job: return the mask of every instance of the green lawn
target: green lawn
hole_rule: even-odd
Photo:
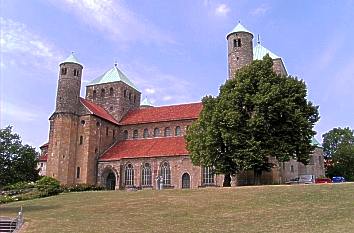
[[[229,188],[213,188],[190,190],[164,190],[159,192],[151,190],[132,192],[121,191],[73,193],[62,194],[57,196],[8,204],[0,206],[0,215],[14,216],[22,204],[26,223],[25,232],[119,232],[264,232],[354,232],[354,183],[341,184],[307,185],[243,187]]]

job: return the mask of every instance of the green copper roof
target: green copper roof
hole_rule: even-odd
[[[121,72],[118,68],[116,64],[114,67],[106,72],[102,75],[95,79],[87,85],[89,86],[99,84],[109,83],[114,82],[121,81],[133,88],[137,90],[139,89]]]
[[[251,34],[253,33],[248,30],[239,22],[235,28],[230,32],[227,34],[227,38],[230,34],[234,33],[241,32],[246,32]]]
[[[153,105],[147,98],[146,96],[143,101],[142,101],[140,105],[143,106],[153,106]]]
[[[60,64],[67,63],[75,63],[81,65],[82,65],[74,55],[73,51],[69,56],[69,57],[65,59],[65,60],[60,63]]]
[[[266,48],[264,47],[258,42],[256,46],[254,47],[253,52],[253,60],[262,60],[265,55],[268,54],[269,54],[269,56],[273,59],[275,59],[280,58],[280,57],[276,55]]]
[[[320,147],[321,147],[321,144],[314,138],[316,137],[312,137],[311,145],[313,146]]]

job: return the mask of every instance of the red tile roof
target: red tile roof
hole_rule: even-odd
[[[101,118],[116,124],[118,124],[118,122],[104,109],[98,105],[88,100],[84,99],[80,97],[80,100],[81,102],[92,114],[97,116]]]
[[[126,125],[143,123],[158,122],[189,119],[194,119],[198,118],[203,106],[202,107],[202,103],[190,103],[192,104],[170,105],[172,106],[153,107],[133,110],[128,113],[120,122],[121,125]]]
[[[41,156],[40,155],[39,160],[41,162],[47,162],[47,160],[48,154],[45,154]]]
[[[127,140],[119,142],[109,149],[103,155],[99,160],[102,161],[107,161],[118,160],[124,158],[157,157],[175,156],[182,155],[187,155],[189,154],[186,148],[186,143],[184,137],[180,136],[178,137],[169,137],[159,138],[143,139]]]

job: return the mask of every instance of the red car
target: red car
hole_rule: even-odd
[[[317,178],[315,181],[315,183],[332,183],[332,180],[329,178]]]

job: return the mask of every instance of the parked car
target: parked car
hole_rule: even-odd
[[[299,179],[299,183],[306,184],[311,184],[315,183],[315,176],[313,175],[300,175]]]
[[[295,177],[297,178],[290,179],[289,181],[285,182],[285,184],[299,184],[299,177]]]
[[[317,178],[315,181],[315,183],[332,183],[332,180],[329,178]]]
[[[332,180],[333,183],[340,183],[345,182],[345,178],[340,176],[335,176],[337,177],[333,177]]]

